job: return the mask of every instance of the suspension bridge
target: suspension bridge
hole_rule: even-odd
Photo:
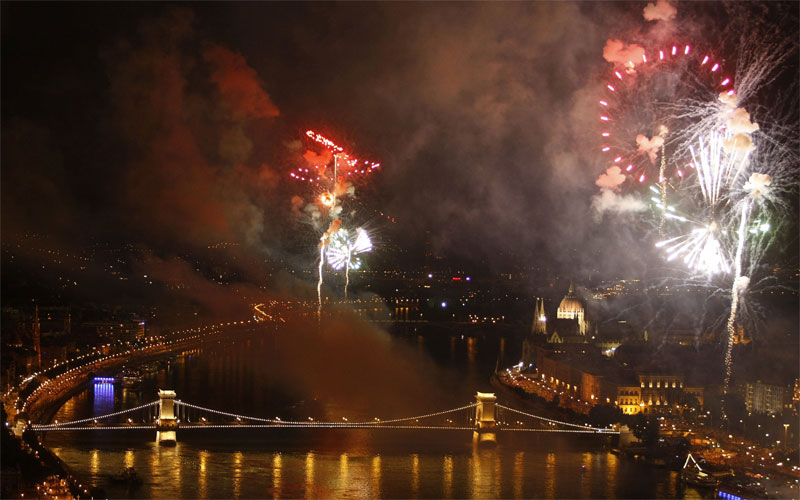
[[[307,421],[286,421],[279,418],[266,418],[238,414],[204,407],[176,399],[176,392],[169,390],[159,390],[159,399],[139,406],[103,415],[67,422],[56,422],[45,424],[30,424],[26,427],[37,432],[155,430],[158,444],[173,445],[177,442],[177,430],[222,429],[272,429],[301,428],[312,429],[435,430],[472,431],[474,442],[481,444],[495,444],[497,432],[522,432],[596,434],[602,435],[619,434],[618,430],[594,427],[556,420],[515,409],[498,403],[494,394],[478,392],[474,403],[455,408],[409,417],[363,421],[316,421],[309,417]],[[20,434],[25,428],[14,429]]]

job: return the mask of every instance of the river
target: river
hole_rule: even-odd
[[[674,472],[621,459],[603,449],[601,437],[529,433],[501,434],[497,448],[474,448],[470,431],[366,430],[179,430],[177,447],[156,446],[154,431],[96,431],[48,433],[44,442],[79,475],[104,490],[110,498],[685,498],[698,497],[696,491],[679,489]],[[290,418],[327,417],[338,412],[354,418],[371,418],[365,411],[337,407],[337,401],[326,401],[324,395],[294,394],[270,375],[270,362],[280,356],[281,346],[268,336],[256,335],[204,347],[181,356],[147,374],[138,391],[99,383],[78,393],[61,407],[54,418],[62,422],[99,415],[153,401],[158,388],[174,388],[179,398],[199,405],[247,415]],[[520,338],[500,330],[469,336],[454,330],[393,334],[389,341],[433,362],[445,380],[460,382],[445,389],[467,403],[477,390],[491,390],[488,380],[496,365],[508,366],[520,358]],[[134,491],[111,481],[110,476],[132,465],[144,482]]]

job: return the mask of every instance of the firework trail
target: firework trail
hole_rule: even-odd
[[[330,224],[327,230],[323,234],[320,239],[319,247],[320,249],[320,261],[318,265],[318,280],[317,284],[318,304],[318,321],[321,320],[322,301],[321,300],[321,289],[323,282],[323,269],[326,255],[325,250],[329,247],[331,240],[340,231],[342,222],[340,219],[334,219]]]
[[[749,284],[749,277],[741,275],[742,269],[741,261],[743,252],[746,235],[746,229],[750,206],[749,200],[745,200],[742,204],[741,214],[739,228],[737,232],[738,241],[734,265],[735,267],[733,285],[731,291],[731,303],[730,314],[727,323],[727,335],[726,349],[724,361],[726,370],[724,385],[724,391],[727,395],[730,383],[732,367],[732,347],[735,334],[735,322],[739,299],[739,295],[743,293]],[[725,411],[723,404],[723,414]]]
[[[345,269],[345,298],[349,284],[349,271],[360,267],[362,261],[355,255],[371,250],[372,246],[367,233],[361,229],[357,230],[355,240],[349,241],[348,231],[342,228],[341,216],[343,209],[342,201],[346,198],[354,194],[353,182],[359,177],[363,178],[381,168],[379,163],[356,158],[348,153],[333,141],[312,130],[307,130],[306,137],[311,141],[325,148],[322,155],[309,150],[304,156],[309,166],[299,167],[288,174],[292,179],[312,185],[320,186],[321,190],[314,197],[314,202],[305,209],[320,223],[331,222],[319,239],[319,255],[317,288],[318,302],[318,319],[321,319],[322,304],[321,293],[326,259],[334,270]]]
[[[724,249],[722,238],[726,235],[731,216],[725,208],[730,206],[734,201],[731,197],[735,192],[734,187],[747,163],[748,153],[742,153],[734,148],[730,154],[725,151],[725,145],[729,144],[728,137],[713,132],[706,142],[701,139],[699,153],[690,146],[691,153],[701,200],[700,206],[694,210],[701,222],[693,221],[687,217],[675,213],[669,206],[663,205],[663,193],[661,200],[653,199],[662,212],[663,218],[692,223],[692,231],[656,243],[656,248],[665,248],[668,261],[681,256],[690,269],[710,275],[730,271],[730,265]],[[664,193],[664,189],[651,188],[656,192]]]

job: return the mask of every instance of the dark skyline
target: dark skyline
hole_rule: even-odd
[[[606,39],[702,39],[724,60],[735,61],[732,29],[782,17],[780,29],[789,37],[797,34],[797,16],[789,4],[769,4],[743,15],[745,7],[682,3],[672,23],[645,22],[641,3],[401,4],[393,3],[224,4],[102,3],[31,4],[3,3],[3,169],[3,238],[30,231],[54,234],[68,246],[93,238],[141,244],[162,255],[230,240],[272,258],[312,263],[317,235],[292,210],[292,196],[310,197],[308,190],[287,178],[290,170],[303,163],[305,129],[319,129],[358,154],[381,161],[383,168],[369,183],[356,186],[354,221],[367,224],[386,245],[399,245],[417,259],[427,229],[435,252],[461,263],[499,268],[512,259],[533,261],[556,272],[646,273],[654,266],[647,228],[638,215],[595,218],[591,206],[596,177],[606,168],[597,152],[594,104],[609,64],[602,59]],[[790,236],[776,246],[778,260],[796,264],[797,239]],[[791,63],[776,82],[785,90],[797,89],[796,64]],[[796,192],[786,226],[796,228]],[[377,212],[395,217],[397,224],[388,224]]]

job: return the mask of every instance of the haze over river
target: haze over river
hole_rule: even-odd
[[[620,459],[603,448],[603,437],[530,433],[503,433],[495,449],[474,449],[470,431],[257,429],[193,430],[179,430],[177,447],[164,447],[155,444],[155,431],[112,431],[50,432],[44,441],[78,474],[103,489],[110,498],[682,498],[674,472]],[[281,343],[274,335],[261,332],[206,346],[164,364],[147,375],[138,391],[100,383],[78,393],[60,409],[54,419],[68,421],[137,406],[157,399],[157,389],[175,389],[180,400],[233,413],[269,418],[365,419],[388,416],[379,408],[355,409],[321,395],[295,393],[276,379],[274,367],[281,352]],[[477,390],[493,391],[488,381],[496,365],[507,366],[519,361],[521,339],[496,331],[472,337],[456,330],[399,334],[387,338],[388,343],[421,359],[429,358],[440,376],[429,381],[453,396],[427,412],[443,410],[471,403]],[[134,466],[144,483],[133,491],[111,481],[110,476],[129,466]],[[500,396],[500,403],[521,408],[520,403]],[[321,371],[341,369],[333,359],[329,366],[317,367]],[[370,373],[362,373],[363,384],[371,384]],[[686,498],[697,495],[693,490],[686,490]]]

